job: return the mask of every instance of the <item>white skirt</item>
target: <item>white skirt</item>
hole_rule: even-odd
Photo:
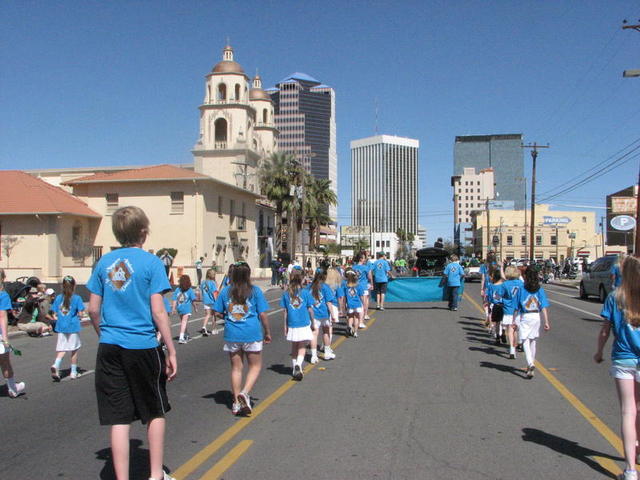
[[[82,345],[79,334],[77,333],[58,333],[56,351],[73,351],[79,349]]]
[[[539,337],[540,323],[540,312],[534,312],[532,313],[526,313],[522,315],[520,320],[519,327],[519,333],[520,341],[527,339],[533,340]]]
[[[310,325],[306,325],[308,326],[302,327],[288,328],[286,339],[287,341],[296,342],[308,341],[312,339],[312,333]]]

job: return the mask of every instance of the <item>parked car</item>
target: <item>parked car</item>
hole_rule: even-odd
[[[587,267],[587,270],[583,273],[580,285],[580,297],[585,299],[591,296],[597,296],[600,302],[604,303],[605,299],[612,289],[612,285],[611,278],[613,266],[616,264],[618,257],[614,255],[610,255],[599,258]]]
[[[475,280],[480,281],[482,276],[480,272],[480,263],[477,258],[472,258],[467,265],[465,269],[465,281],[473,281]]]

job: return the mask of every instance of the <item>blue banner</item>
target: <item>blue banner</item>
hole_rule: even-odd
[[[391,280],[388,284],[385,302],[426,302],[445,301],[446,289],[440,286],[441,277],[401,277]],[[459,290],[459,296],[462,296],[464,289],[464,280]],[[375,299],[374,294],[371,298]]]

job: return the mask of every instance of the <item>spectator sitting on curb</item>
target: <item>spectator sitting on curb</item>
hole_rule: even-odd
[[[36,288],[30,288],[27,299],[19,299],[17,301],[24,300],[24,305],[19,316],[17,326],[18,330],[25,332],[31,336],[46,336],[51,335],[51,327],[42,321],[38,321],[39,308],[39,304],[37,296],[38,293]]]

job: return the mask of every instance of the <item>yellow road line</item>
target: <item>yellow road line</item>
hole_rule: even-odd
[[[618,453],[624,456],[622,442],[620,438],[603,422],[561,382],[545,367],[538,361],[536,361],[536,366],[538,370],[556,389],[614,448]],[[616,475],[622,473],[622,470],[610,459],[594,456],[593,458],[605,469]],[[478,303],[465,293],[464,296],[480,311],[484,313],[484,310]]]
[[[219,461],[199,479],[202,480],[216,480],[220,478],[249,448],[253,444],[253,440],[243,440],[234,447]]]
[[[184,480],[195,470],[246,427],[272,404],[276,401],[298,382],[292,379],[288,380],[254,408],[251,416],[238,419],[234,424],[209,444],[202,449],[175,471],[172,475],[178,480]],[[332,349],[336,349],[345,341],[347,337],[341,337],[332,343]],[[305,375],[318,365],[308,364],[304,370]],[[368,327],[372,325],[376,319],[372,317],[367,324]]]

